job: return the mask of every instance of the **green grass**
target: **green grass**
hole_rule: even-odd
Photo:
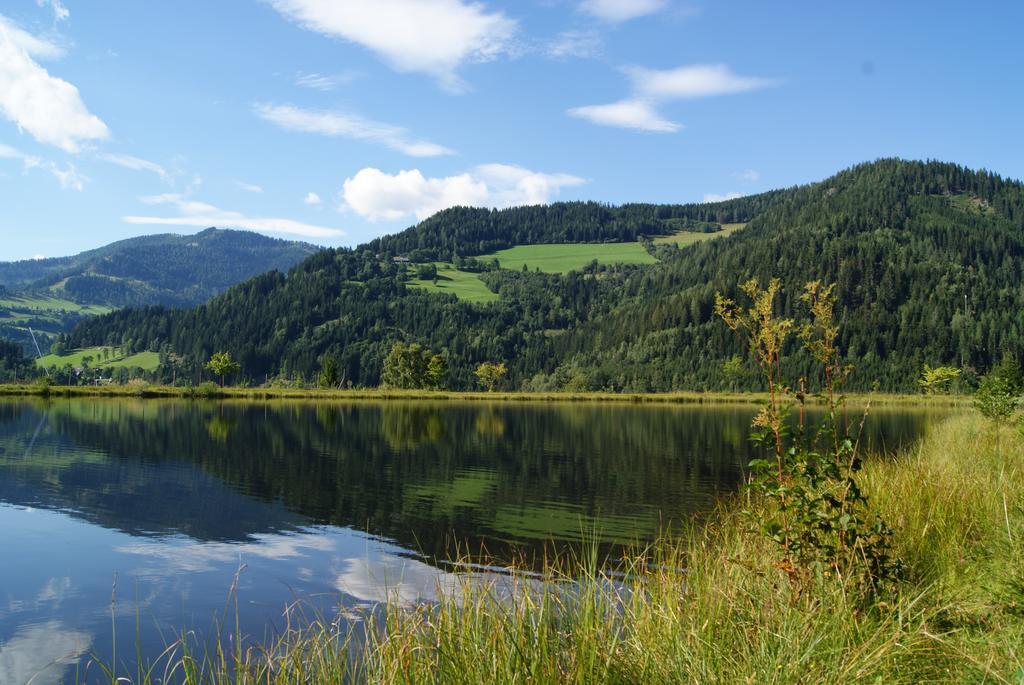
[[[362,643],[342,626],[317,617],[297,621],[291,611],[285,626],[269,644],[223,644],[201,651],[187,632],[138,683],[154,682],[168,672],[185,684],[385,683],[769,683],[1022,683],[1024,672],[1024,435],[1005,428],[998,434],[978,416],[965,413],[937,425],[916,449],[898,456],[867,460],[861,478],[873,502],[894,531],[893,545],[908,570],[893,591],[868,604],[855,600],[844,580],[824,573],[796,586],[781,569],[779,546],[752,532],[741,508],[757,513],[763,505],[750,495],[726,504],[706,525],[658,542],[622,560],[615,573],[604,572],[595,552],[585,544],[578,556],[553,560],[537,575],[512,569],[504,576],[462,573],[445,577],[437,604],[409,607],[396,592],[393,601],[378,610],[362,611],[368,638]]]
[[[159,355],[154,352],[143,352],[127,356],[120,356],[113,347],[93,347],[77,350],[61,356],[52,354],[44,356],[36,361],[38,367],[45,368],[55,366],[61,368],[67,365],[74,367],[82,367],[85,356],[93,357],[89,365],[93,368],[111,369],[116,368],[141,368],[146,371],[154,371],[159,365]],[[109,358],[105,361],[102,354],[105,350],[109,352]]]
[[[451,264],[443,263],[435,263],[438,270],[438,282],[418,280],[414,275],[412,279],[406,282],[407,286],[431,292],[442,293],[454,295],[461,300],[474,303],[486,303],[498,301],[499,295],[489,290],[476,274],[456,270]]]
[[[683,231],[672,235],[659,237],[654,239],[654,244],[673,244],[677,245],[681,248],[700,242],[727,237],[740,230],[746,226],[746,223],[727,223],[722,225],[722,230],[711,233],[706,233]]]
[[[530,271],[537,269],[546,273],[558,273],[562,274],[581,269],[595,260],[604,264],[654,264],[657,260],[649,254],[639,242],[624,243],[541,244],[517,246],[479,257],[480,261],[488,261],[493,258],[497,258],[502,268],[514,270],[521,270],[525,264]]]

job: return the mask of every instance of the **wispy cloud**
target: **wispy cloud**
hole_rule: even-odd
[[[518,24],[500,12],[488,11],[482,3],[459,0],[274,0],[266,1],[287,18],[305,28],[322,34],[356,43],[375,53],[399,72],[425,73],[437,79],[449,91],[461,91],[466,87],[456,72],[462,64],[493,59],[508,49]]]
[[[336,74],[326,75],[318,73],[309,73],[299,72],[295,78],[295,84],[302,87],[325,92],[335,90],[338,86],[350,83],[357,78],[356,72],[344,72]]]
[[[591,15],[610,22],[621,22],[656,13],[664,9],[668,4],[667,0],[583,0],[580,4],[580,9]]]
[[[651,103],[643,100],[623,100],[618,102],[602,105],[593,105],[574,108],[568,110],[568,115],[588,120],[595,124],[658,133],[672,133],[682,129],[683,125],[669,120],[660,115]]]
[[[169,172],[161,165],[151,161],[137,157],[125,154],[102,153],[96,156],[98,159],[128,169],[138,171],[147,171],[158,175],[161,179],[166,180],[169,178]]]
[[[40,169],[48,172],[57,179],[62,189],[72,189],[80,192],[84,190],[85,183],[90,179],[79,173],[73,163],[68,162],[62,167],[52,161],[33,155],[26,154],[15,148],[4,144],[0,144],[0,159],[11,159],[20,161],[25,172],[34,169]]]
[[[433,157],[453,154],[452,150],[432,142],[411,140],[406,129],[388,124],[375,121],[348,112],[303,109],[290,105],[257,104],[254,108],[255,113],[261,118],[285,129],[334,137],[342,137],[377,142],[391,149],[416,157]]]
[[[716,65],[691,65],[665,70],[657,70],[640,67],[627,67],[623,70],[630,78],[637,93],[641,96],[658,100],[692,99],[740,93],[775,86],[780,82],[776,79],[742,76],[735,73],[725,64]]]
[[[68,10],[60,0],[37,0],[38,6],[43,7],[49,6],[52,11],[55,21],[63,21],[69,18],[70,14]]]
[[[511,165],[489,164],[476,167],[465,173],[453,176],[437,178],[426,177],[417,169],[401,171],[396,174],[389,174],[374,168],[365,168],[344,182],[342,197],[344,201],[343,209],[352,211],[372,221],[383,220],[396,220],[412,217],[423,219],[441,210],[455,206],[505,207],[527,205],[546,204],[558,196],[562,188],[581,185],[586,180],[567,174],[546,174]]]
[[[78,153],[84,144],[105,139],[110,135],[107,126],[96,116],[89,112],[75,86],[51,74],[34,59],[59,57],[63,52],[56,45],[25,32],[0,15],[0,112],[22,131],[26,131],[41,143],[56,146],[67,152]]]
[[[306,205],[316,206],[321,204],[322,200],[318,194],[314,192],[309,192],[305,197],[303,201]]]
[[[656,111],[659,105],[667,101],[704,98],[746,92],[775,86],[779,84],[779,80],[757,77],[742,76],[733,72],[727,65],[691,65],[665,70],[656,70],[640,67],[627,67],[622,70],[631,82],[633,94],[629,97],[611,104],[577,107],[566,111],[571,116],[586,119],[596,124],[651,132],[670,133],[680,130],[683,126],[664,117]]]
[[[716,203],[743,197],[742,193],[732,191],[724,194],[708,193],[703,196],[703,203]]]
[[[263,187],[253,184],[248,183],[240,180],[236,180],[235,185],[237,188],[246,192],[257,194],[262,194],[264,191]]]
[[[760,173],[756,170],[752,169],[748,169],[734,173],[733,176],[739,180],[752,183],[759,181],[761,177]]]
[[[603,50],[603,41],[601,36],[597,31],[583,30],[570,30],[563,32],[544,46],[544,54],[552,59],[589,58],[600,56]]]
[[[125,223],[141,225],[169,225],[174,226],[240,228],[259,232],[294,235],[312,238],[335,238],[345,236],[344,231],[334,228],[318,226],[284,218],[260,217],[252,217],[236,211],[223,210],[211,204],[190,199],[183,194],[168,193],[160,195],[143,197],[140,201],[152,205],[170,205],[177,210],[178,216],[125,216],[121,218]]]

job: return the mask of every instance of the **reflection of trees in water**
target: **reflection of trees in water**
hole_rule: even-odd
[[[218,414],[209,419],[206,425],[206,431],[210,438],[220,443],[225,443],[232,430],[237,424],[237,418],[233,416],[225,416],[222,414]]]
[[[67,475],[50,473],[58,487],[75,492],[76,506],[85,506],[102,492],[107,515],[138,515],[141,502],[131,502],[145,492],[147,508],[162,518],[162,527],[173,529],[186,510],[194,510],[187,533],[200,538],[216,529],[218,537],[242,538],[268,528],[254,514],[224,520],[222,499],[240,496],[273,516],[366,529],[430,554],[442,554],[454,540],[476,549],[484,539],[493,552],[502,554],[502,539],[527,540],[549,535],[576,538],[591,517],[607,520],[617,539],[632,526],[637,538],[648,539],[659,525],[710,508],[717,494],[735,488],[752,453],[746,438],[753,407],[693,408],[571,404],[531,405],[409,402],[343,404],[150,402],[144,406],[73,399],[49,407],[49,426],[90,452],[108,455],[88,480],[68,480]],[[229,487],[204,491],[207,502],[180,501],[190,498],[186,468],[196,469]],[[901,413],[882,429],[890,435],[913,433],[918,420]],[[177,472],[180,486],[163,487],[151,480],[168,476]],[[204,513],[222,520],[205,530],[200,521]],[[40,416],[31,405],[20,405],[23,413]]]

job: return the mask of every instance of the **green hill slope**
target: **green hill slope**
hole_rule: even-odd
[[[714,292],[735,293],[737,283],[751,277],[780,277],[787,289],[780,311],[793,311],[801,284],[813,278],[839,284],[843,343],[858,370],[850,382],[855,388],[912,389],[921,364],[955,364],[983,371],[1006,349],[1019,356],[1024,340],[1021,258],[1024,254],[1024,185],[951,164],[883,160],[853,168],[822,182],[714,204],[608,206],[595,203],[568,203],[500,211],[459,208],[442,212],[412,228],[355,249],[329,250],[308,258],[289,273],[263,275],[235,287],[205,305],[184,312],[157,308],[124,310],[82,323],[68,341],[71,347],[130,344],[132,351],[171,349],[197,367],[215,350],[229,350],[243,363],[243,373],[258,379],[285,371],[312,376],[329,356],[337,362],[344,379],[360,386],[379,383],[383,358],[395,341],[417,342],[448,355],[450,387],[473,387],[472,369],[483,360],[507,362],[511,387],[635,390],[723,388],[722,361],[741,351],[736,340],[713,315]],[[568,273],[537,273],[495,268],[488,255],[520,245],[634,242],[641,240],[654,264],[591,264]],[[498,300],[484,305],[410,285],[406,262],[446,262],[479,279]],[[696,242],[685,236],[672,244],[654,240],[680,231],[713,231],[730,224],[727,238]],[[795,354],[795,372],[806,363]]]

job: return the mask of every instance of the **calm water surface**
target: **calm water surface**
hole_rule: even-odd
[[[137,620],[141,628],[141,648],[151,659],[183,628],[214,630],[236,578],[242,631],[258,640],[281,626],[284,605],[298,598],[331,615],[373,605],[389,595],[409,604],[432,601],[449,576],[456,551],[485,551],[499,562],[596,535],[606,551],[651,539],[661,528],[710,509],[719,495],[736,490],[754,452],[746,437],[754,407],[685,407],[560,404],[356,403],[205,403],[87,399],[0,402],[0,684],[70,682],[93,655],[112,660],[112,622],[119,642],[117,663],[133,661]],[[915,439],[937,413],[905,410],[874,412],[865,437],[876,448],[895,449]]]

